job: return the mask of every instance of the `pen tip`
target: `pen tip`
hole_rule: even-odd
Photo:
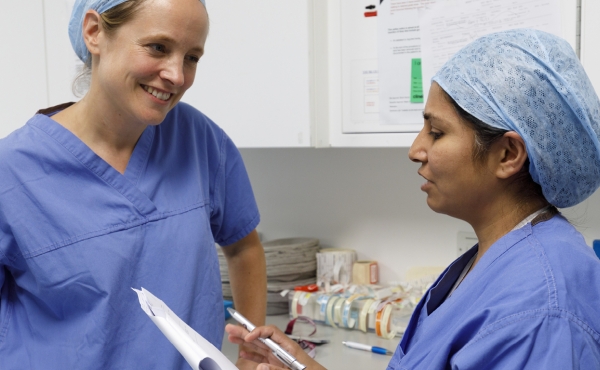
[[[236,311],[235,310],[229,307],[227,307],[227,311],[231,314],[234,315],[232,314]]]

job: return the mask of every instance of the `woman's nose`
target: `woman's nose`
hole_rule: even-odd
[[[423,128],[417,136],[411,146],[409,150],[408,155],[409,159],[414,162],[421,163],[426,162],[427,158],[427,154],[425,149],[425,145],[426,134]]]
[[[178,60],[178,58],[171,58],[161,72],[161,78],[170,81],[171,84],[178,87],[182,86],[184,84],[185,80],[183,68],[184,68],[182,61]]]

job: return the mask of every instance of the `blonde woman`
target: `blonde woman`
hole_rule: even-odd
[[[228,136],[214,122],[192,107],[179,101],[193,82],[208,32],[208,14],[201,0],[77,0],[74,7],[69,32],[74,50],[91,71],[89,90],[79,102],[44,109],[0,143],[0,369],[189,369],[182,356],[144,315],[131,288],[145,287],[165,301],[180,317],[218,348],[222,342],[224,319],[220,275],[215,243],[222,245],[229,264],[232,288],[237,309],[258,322],[264,322],[266,302],[266,278],[264,254],[255,230],[260,218],[241,156]],[[237,366],[249,365],[244,359]]]

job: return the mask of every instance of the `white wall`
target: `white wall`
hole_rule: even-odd
[[[43,6],[42,0],[17,1],[2,1],[3,18],[0,27],[0,33],[4,38],[0,55],[0,80],[4,86],[0,91],[0,139],[22,126],[35,114],[37,110],[48,107],[47,90],[44,27]]]
[[[379,261],[382,281],[400,280],[410,266],[437,265],[448,265],[456,256],[457,231],[473,231],[467,223],[434,213],[427,207],[425,194],[420,191],[422,180],[417,174],[418,165],[408,161],[408,148],[349,148],[319,149],[241,149],[251,179],[262,217],[258,230],[263,234],[263,240],[301,236],[319,238],[324,246],[356,249],[359,259],[373,259]],[[565,214],[583,233],[589,245],[594,238],[600,239],[600,193],[597,192],[586,202],[572,209],[565,210]]]

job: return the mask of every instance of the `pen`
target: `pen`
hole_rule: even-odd
[[[373,352],[374,353],[386,355],[393,355],[393,352],[381,347],[371,346],[365,344],[353,342],[345,341],[344,340],[343,344],[350,348],[356,349]]]
[[[290,369],[295,370],[302,370],[306,368],[306,366],[300,363],[291,355],[276,343],[269,338],[258,338],[261,342],[265,344],[273,353],[277,358],[287,365]],[[255,325],[234,309],[228,307],[227,310],[236,321],[241,324],[249,331],[255,330]]]

